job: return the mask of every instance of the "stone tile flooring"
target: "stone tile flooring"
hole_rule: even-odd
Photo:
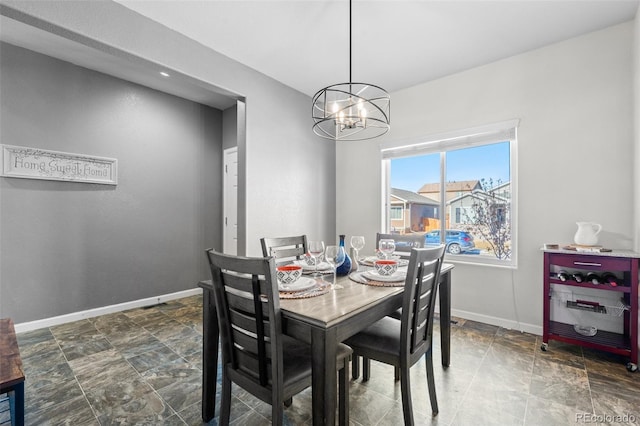
[[[201,297],[196,296],[173,301],[146,309],[136,309],[19,334],[18,338],[26,375],[26,425],[134,425],[200,425],[202,318]],[[548,353],[540,351],[541,337],[459,319],[452,331],[452,364],[446,371],[440,366],[439,333],[435,337],[435,372],[440,412],[434,419],[431,415],[423,363],[416,364],[412,370],[414,412],[417,425],[570,425],[578,423],[621,424],[640,424],[640,374],[627,372],[622,360],[603,353],[551,341]],[[402,423],[402,409],[399,383],[393,381],[393,368],[373,362],[370,382],[352,381],[350,391],[351,425],[397,425]],[[234,385],[232,409],[232,425],[269,425],[270,408]],[[293,405],[285,410],[288,425],[311,425],[311,393],[308,389],[294,399]]]

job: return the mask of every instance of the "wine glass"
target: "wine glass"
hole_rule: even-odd
[[[336,286],[337,267],[343,264],[346,258],[346,254],[343,246],[330,245],[326,247],[325,254],[325,259],[333,268],[334,275],[332,288],[334,289],[343,288],[341,287]]]
[[[363,236],[352,236],[350,242],[351,246],[355,251],[355,260],[358,261],[359,257],[359,251],[364,248],[365,242],[365,240]]]
[[[385,259],[389,259],[390,255],[394,252],[396,247],[395,245],[395,241],[392,239],[381,239],[379,242],[379,250],[385,255]]]
[[[314,272],[313,276],[317,278],[317,271],[318,257],[324,253],[325,246],[323,241],[309,241],[308,246],[308,251],[309,255],[313,258],[314,262]]]

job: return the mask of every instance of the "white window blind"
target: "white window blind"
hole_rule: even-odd
[[[385,147],[381,145],[381,153],[383,159],[407,157],[461,148],[471,147],[499,141],[514,140],[516,135],[516,129],[519,123],[518,119],[461,130],[436,134],[425,137],[421,137],[419,141],[408,142],[400,145]]]

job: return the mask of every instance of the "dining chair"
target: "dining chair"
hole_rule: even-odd
[[[384,234],[378,233],[376,247],[378,246],[380,239],[394,239],[396,242],[396,249],[395,254],[399,255],[403,259],[409,258],[412,248],[423,248],[425,243],[425,236],[421,234]],[[393,318],[400,319],[401,317],[401,309],[400,309],[388,315]],[[399,380],[398,372],[396,372],[396,380]],[[354,374],[356,374],[358,370],[354,370]]]
[[[273,256],[275,258],[276,264],[286,263],[295,260],[299,260],[307,253],[308,247],[307,239],[306,235],[300,235],[300,236],[265,238],[260,238],[264,258],[265,257]]]
[[[251,258],[226,255],[208,248],[207,255],[211,270],[214,300],[216,308],[222,346],[222,387],[220,417],[220,425],[228,425],[230,420],[231,388],[233,382],[251,394],[272,406],[272,425],[282,425],[284,418],[283,405],[291,401],[292,397],[311,385],[312,357],[310,345],[283,334],[279,298],[273,257]],[[337,365],[339,376],[339,425],[349,425],[349,363],[352,350],[347,346],[339,343],[337,353]]]
[[[409,258],[412,248],[424,248],[425,236],[422,234],[392,234],[376,233],[376,248],[378,248],[381,239],[393,239],[396,243],[396,247],[395,254],[401,256],[401,258]]]
[[[369,380],[370,358],[395,367],[400,373],[401,390],[404,420],[405,425],[414,425],[410,380],[410,368],[424,356],[425,360],[428,388],[433,415],[438,415],[438,409],[433,369],[432,342],[435,300],[445,248],[443,245],[432,248],[412,249],[405,282],[402,307],[402,317],[400,321],[389,317],[385,317],[345,341],[352,349],[355,363],[358,355],[364,358],[363,381]]]

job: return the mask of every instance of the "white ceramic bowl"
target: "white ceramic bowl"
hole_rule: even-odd
[[[385,276],[389,276],[394,274],[397,270],[398,266],[398,262],[395,260],[385,260],[379,259],[374,262],[374,265],[379,275]]]
[[[278,282],[282,284],[289,285],[297,281],[301,277],[302,273],[302,267],[298,265],[285,265],[276,267],[276,274]]]

